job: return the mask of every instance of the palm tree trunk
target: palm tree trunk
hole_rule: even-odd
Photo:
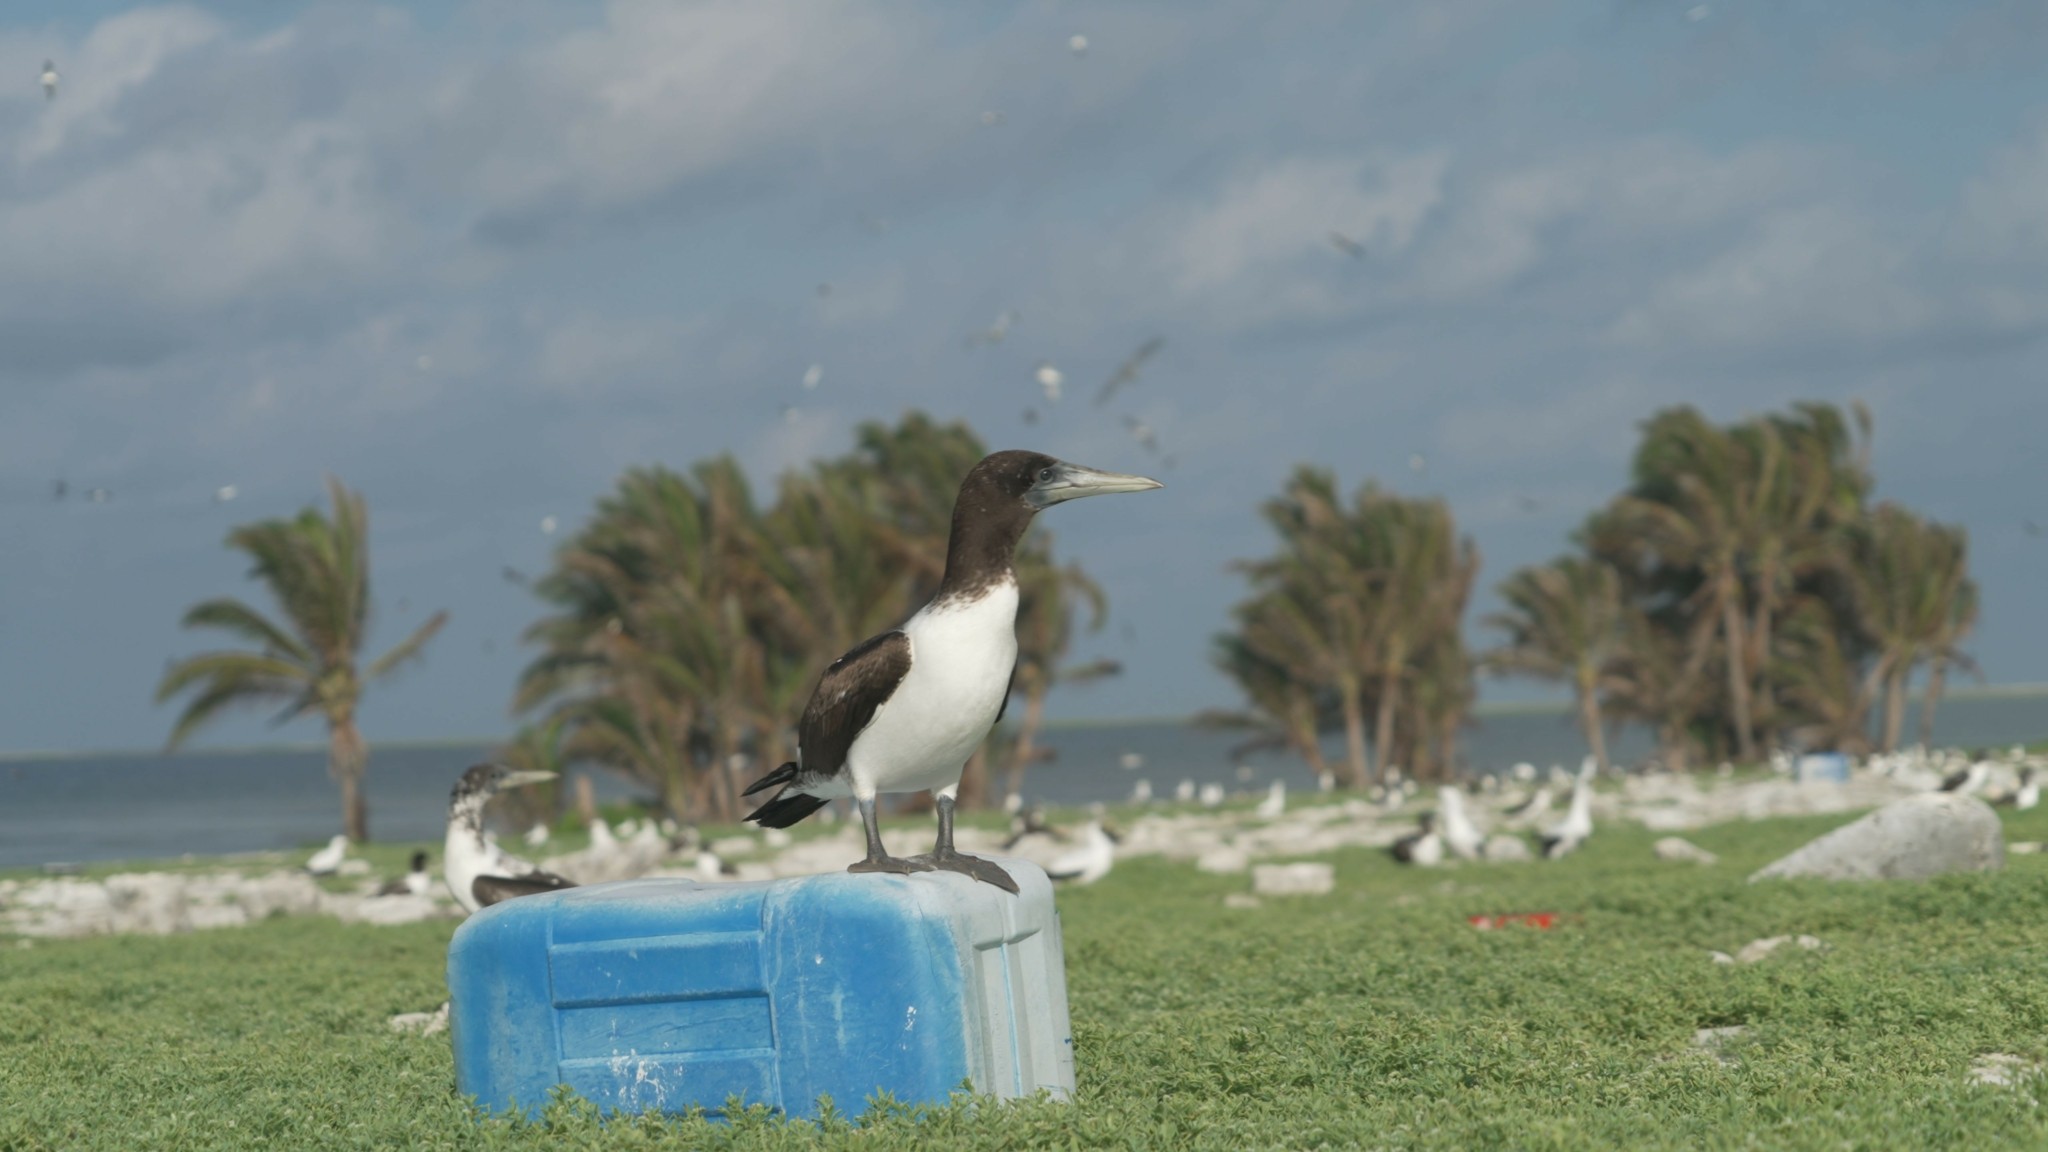
[[[1354,680],[1347,677],[1339,680],[1338,686],[1346,736],[1348,787],[1363,788],[1373,773],[1374,767],[1367,755],[1364,722],[1358,688]]]
[[[1398,699],[1399,671],[1395,669],[1385,673],[1382,680],[1374,738],[1374,746],[1380,757],[1379,770],[1383,784],[1391,766],[1388,759],[1394,737],[1395,711]]]
[[[1755,673],[1755,713],[1767,721],[1775,715],[1774,696],[1769,676],[1773,617],[1770,594],[1767,590],[1760,598],[1752,650]]]
[[[988,799],[989,755],[990,742],[986,739],[977,746],[964,767],[956,798],[959,807],[971,809],[985,807]]]
[[[1901,735],[1906,707],[1905,694],[1906,681],[1910,665],[1895,667],[1888,677],[1884,727],[1883,752],[1897,751]]]
[[[1738,758],[1745,763],[1754,763],[1756,759],[1750,704],[1749,684],[1742,642],[1743,628],[1740,607],[1732,590],[1723,597],[1723,628],[1728,666],[1728,676],[1734,727],[1736,731]]]
[[[1945,686],[1946,660],[1938,658],[1931,663],[1929,680],[1924,693],[1919,729],[1919,741],[1924,747],[1932,748],[1935,713]]]
[[[1322,750],[1313,705],[1302,692],[1291,693],[1288,726],[1290,742],[1307,763],[1311,771],[1319,781],[1329,772]]]
[[[1590,678],[1582,674],[1577,682],[1581,722],[1600,775],[1605,776],[1609,770],[1608,754],[1605,744],[1601,710],[1596,687],[1588,682]]]
[[[1035,735],[1042,726],[1046,694],[1044,687],[1035,684],[1025,690],[1025,707],[1014,748],[1006,772],[1006,794],[1020,791],[1024,775],[1036,755]]]
[[[351,712],[342,712],[330,719],[330,771],[341,788],[343,827],[344,833],[355,843],[365,843],[369,840],[366,797],[362,782],[367,758],[367,750]]]

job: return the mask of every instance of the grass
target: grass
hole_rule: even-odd
[[[756,1108],[720,1123],[701,1118],[599,1123],[586,1105],[564,1099],[533,1123],[478,1119],[454,1092],[447,1039],[391,1033],[386,1018],[440,1003],[447,922],[374,929],[309,917],[175,937],[122,937],[0,946],[0,1149],[395,1148],[1737,1148],[2039,1148],[2048,1145],[2039,1079],[2009,1090],[1971,1084],[1969,1066],[1992,1051],[2048,1062],[2048,858],[2016,855],[2004,874],[1867,886],[1743,882],[1748,871],[1842,821],[1825,817],[1719,827],[1691,837],[1724,857],[1714,868],[1656,862],[1641,829],[1605,828],[1581,854],[1553,864],[1408,871],[1365,851],[1336,855],[1337,893],[1231,911],[1220,900],[1246,883],[1152,860],[1129,861],[1099,886],[1061,893],[1080,1086],[1077,1101],[871,1109],[864,1122],[785,1123]],[[1762,936],[1803,932],[1823,938],[1824,952],[1784,951],[1752,967],[1715,966],[1706,955]],[[1542,910],[1568,914],[1556,929],[1472,930],[1468,914]],[[1695,1029],[1736,1024],[1749,1030],[1717,1057],[1690,1046]],[[2009,839],[2048,840],[2048,810],[2007,817]]]

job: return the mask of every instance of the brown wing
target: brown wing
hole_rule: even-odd
[[[481,908],[518,897],[577,886],[574,882],[555,874],[537,870],[521,876],[512,877],[481,875],[472,882],[472,894]]]
[[[820,779],[840,772],[854,739],[868,726],[877,711],[894,693],[912,666],[911,645],[907,634],[893,630],[863,642],[832,663],[822,675],[798,725],[803,778]]]

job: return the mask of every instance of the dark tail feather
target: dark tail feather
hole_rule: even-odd
[[[742,792],[742,796],[750,796],[773,787],[790,783],[794,780],[798,772],[798,762],[787,762],[756,781]]]
[[[787,792],[762,805],[744,819],[769,828],[787,828],[801,821],[826,805],[828,800],[799,792]]]

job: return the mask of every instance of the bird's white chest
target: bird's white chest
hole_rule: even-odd
[[[911,666],[903,681],[849,749],[848,762],[856,792],[924,790],[957,783],[963,766],[992,727],[1006,697],[1017,654],[1015,624],[1018,596],[1014,583],[1004,583],[974,601],[929,607],[912,618],[902,629],[911,643]]]

